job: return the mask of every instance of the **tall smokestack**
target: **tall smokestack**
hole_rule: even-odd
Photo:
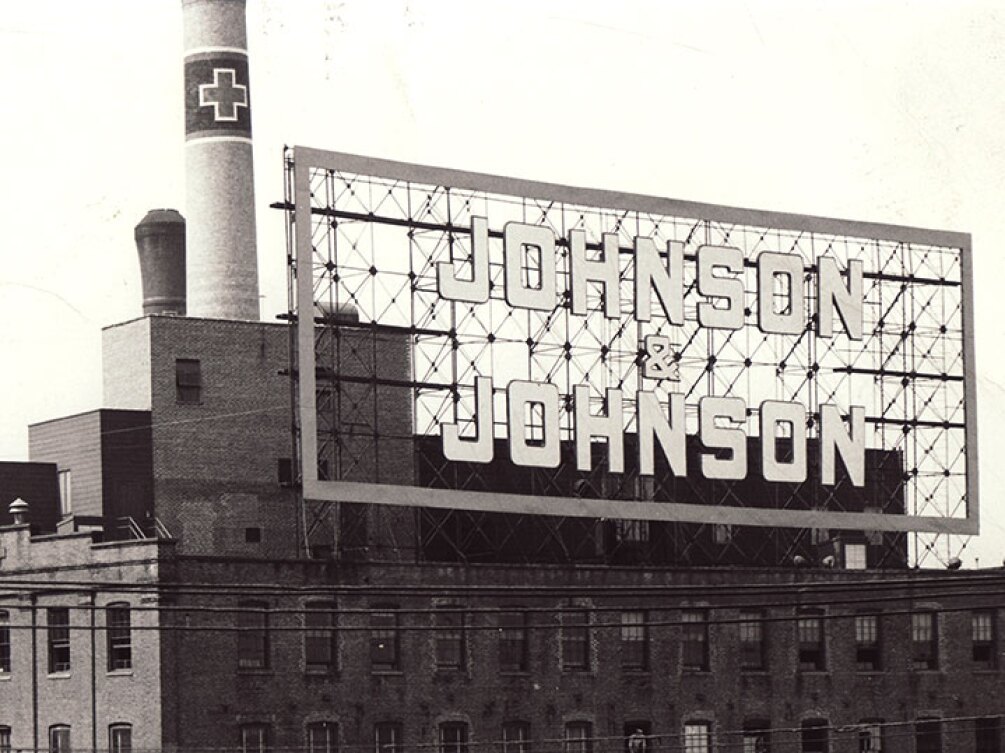
[[[149,211],[135,228],[134,233],[140,264],[143,293],[143,314],[175,314],[184,316],[186,312],[186,246],[185,219],[174,209],[156,209]]]
[[[253,320],[259,319],[258,283],[251,127],[251,109],[244,0],[183,0],[185,58],[186,192],[188,275],[188,309],[191,316]]]

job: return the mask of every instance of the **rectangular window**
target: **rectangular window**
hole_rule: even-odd
[[[107,663],[109,671],[131,669],[131,625],[130,608],[128,604],[121,603],[109,604],[106,610],[107,627],[106,632],[107,654],[108,659]]]
[[[867,569],[867,545],[859,543],[849,543],[844,546],[845,568],[852,570],[863,570]]]
[[[371,668],[378,671],[395,671],[399,668],[398,631],[398,617],[395,611],[375,611],[371,616],[370,646]],[[391,610],[397,608],[388,606],[382,609]]]
[[[254,601],[241,601],[238,606],[237,624],[239,629],[237,642],[238,658],[238,667],[242,669],[266,669],[269,665],[268,604],[264,602]]]
[[[861,723],[858,727],[858,753],[882,753],[883,749],[882,722],[877,720],[869,720]]]
[[[396,722],[379,722],[374,726],[375,748],[375,753],[395,753],[401,749],[402,743],[402,728],[400,724]]]
[[[241,725],[240,730],[240,753],[268,753],[271,743],[271,733],[269,725],[264,724],[255,723]]]
[[[742,753],[770,753],[770,723],[765,720],[744,721],[742,737]]]
[[[11,753],[12,748],[11,745],[11,728],[6,726],[0,726],[0,753]]]
[[[201,362],[196,359],[176,359],[176,403],[197,404],[201,402]]]
[[[829,731],[827,721],[820,719],[810,719],[802,722],[801,729],[801,753],[828,753],[829,747]]]
[[[920,719],[916,721],[915,730],[915,743],[916,753],[942,753],[942,735],[941,722],[937,719]]]
[[[971,616],[972,634],[972,658],[974,663],[980,667],[990,669],[996,666],[997,654],[995,621],[996,615],[995,610],[981,610],[972,612]]]
[[[294,485],[294,472],[292,458],[279,458],[277,461],[277,475],[279,486],[288,487]]]
[[[646,613],[642,611],[627,611],[621,613],[621,626],[620,635],[622,667],[626,669],[643,670],[647,669],[648,663],[648,637]]]
[[[305,667],[308,672],[331,672],[337,669],[336,616],[335,605],[329,602],[309,602],[305,605],[304,624],[304,643]]]
[[[640,545],[648,542],[650,537],[649,521],[637,520],[625,520],[619,519],[614,521],[614,527],[616,539],[619,543]]]
[[[589,634],[589,615],[587,611],[576,610],[560,612],[562,628],[561,646],[562,668],[568,670],[588,670],[590,665]]]
[[[514,611],[500,613],[498,617],[499,633],[499,661],[501,670],[511,672],[525,671],[527,667],[528,641],[527,616],[525,612]]]
[[[54,725],[49,728],[49,753],[72,753],[71,746],[71,729],[69,725]]]
[[[109,753],[131,753],[132,749],[132,727],[128,724],[114,724],[109,727]]]
[[[740,613],[739,633],[741,669],[750,670],[763,670],[767,667],[765,636],[765,625],[762,612],[756,611],[746,611]]]
[[[505,722],[502,728],[502,753],[530,753],[530,725],[524,722]]]
[[[975,753],[1001,753],[1001,720],[999,717],[975,718]]]
[[[856,615],[854,623],[855,635],[856,664],[857,670],[870,672],[880,670],[882,666],[879,621],[879,615]]]
[[[734,536],[734,527],[730,524],[713,524],[712,527],[713,540],[715,544],[722,545],[728,545],[732,543]]]
[[[938,668],[938,641],[936,612],[919,612],[911,615],[912,645],[912,664],[914,669],[925,670],[934,670]]]
[[[456,607],[439,607],[434,614],[435,629],[434,634],[434,654],[435,664],[438,669],[462,669],[464,665],[464,655],[465,651],[464,638],[464,613]]]
[[[440,723],[438,734],[439,744],[439,753],[467,753],[468,745],[468,728],[466,723],[459,722]]]
[[[48,663],[48,673],[68,672],[71,668],[70,647],[69,609],[64,607],[47,609]]]
[[[684,723],[683,732],[683,753],[711,753],[711,725],[706,722],[694,722],[690,721]]]
[[[564,734],[564,749],[563,753],[592,753],[593,747],[593,738],[592,725],[588,722],[570,722],[565,725]]]
[[[9,613],[5,610],[0,610],[0,674],[7,674],[11,672],[12,661],[11,656],[11,645],[9,621]]]
[[[623,727],[623,731],[625,742],[624,749],[624,753],[649,753],[651,740],[651,725],[648,721],[640,720],[626,722]],[[659,747],[654,745],[655,748]]]
[[[58,471],[58,480],[60,499],[60,511],[62,518],[71,514],[73,509],[72,500],[72,473],[70,469],[62,469]]]
[[[685,670],[698,671],[705,671],[709,670],[708,633],[707,613],[703,610],[685,610],[682,614],[682,665]]]
[[[801,609],[797,618],[798,650],[799,669],[807,671],[824,671],[826,667],[823,613],[820,609]]]
[[[338,727],[336,723],[327,721],[308,723],[306,730],[307,753],[337,753],[338,747]]]

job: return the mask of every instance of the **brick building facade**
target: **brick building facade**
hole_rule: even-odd
[[[942,750],[986,752],[988,728],[999,741],[1003,664],[999,610],[1000,572],[905,571],[895,578],[878,571],[710,568],[676,569],[494,565],[360,564],[184,554],[171,542],[151,540],[96,543],[88,533],[31,538],[25,525],[0,529],[5,593],[0,615],[0,729],[9,728],[12,748],[45,749],[64,726],[75,748],[112,748],[127,729],[132,748],[175,750],[222,748],[259,750],[247,735],[258,735],[276,750],[368,751],[377,741],[410,750],[453,750],[443,736],[457,735],[471,750],[506,749],[502,742],[524,741],[520,750],[621,751],[631,730],[643,729],[650,750],[712,750],[681,736],[705,730],[715,750],[813,751],[819,735],[832,753],[924,751],[920,736],[936,729]]]
[[[34,536],[26,525],[0,527],[0,747],[27,749],[197,750],[407,751],[533,753],[615,753],[627,749],[633,730],[642,730],[629,752],[740,753],[909,753],[999,753],[1005,679],[1001,646],[1001,572],[818,569],[793,567],[662,566],[602,557],[595,548],[574,563],[438,562],[425,534],[431,521],[408,509],[345,505],[307,519],[290,484],[292,446],[287,329],[283,325],[150,316],[105,330],[105,409],[31,426],[31,454],[80,480],[58,534]],[[330,403],[332,421],[347,422],[349,406],[401,445],[384,457],[368,453],[364,431],[357,446],[330,457],[341,473],[407,475],[410,416],[398,390],[368,391],[362,377]],[[389,330],[359,370],[402,369],[409,354]],[[604,528],[596,522],[569,535],[584,537]]]

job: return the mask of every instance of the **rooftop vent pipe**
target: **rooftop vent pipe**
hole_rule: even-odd
[[[180,213],[172,209],[155,209],[149,211],[135,228],[134,235],[139,256],[143,291],[143,315],[158,314],[171,314],[184,316],[186,312],[186,262],[185,221]]]
[[[29,506],[22,498],[17,498],[9,505],[8,512],[12,515],[14,524],[17,525],[22,525],[27,523],[27,515],[29,510]]]

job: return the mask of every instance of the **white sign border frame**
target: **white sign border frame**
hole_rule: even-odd
[[[777,509],[476,492],[390,484],[318,480],[316,463],[303,461],[317,456],[317,430],[313,316],[297,316],[300,459],[303,497],[312,500],[561,516],[774,527],[913,532],[967,535],[979,533],[976,383],[972,289],[972,243],[970,234],[713,205],[605,190],[588,189],[454,170],[297,146],[293,148],[296,291],[298,310],[307,300],[313,310],[313,274],[299,274],[299,270],[312,270],[310,171],[315,168],[478,191],[671,216],[685,216],[737,224],[961,248],[967,508],[965,518],[872,513]]]

